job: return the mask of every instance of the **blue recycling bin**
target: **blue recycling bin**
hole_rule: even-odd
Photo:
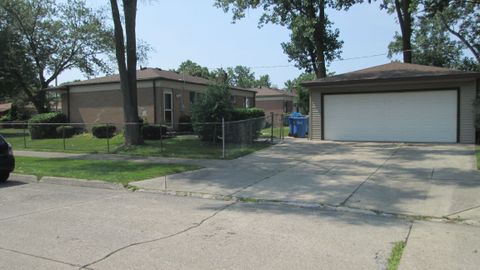
[[[289,118],[290,135],[296,137],[304,138],[308,132],[308,127],[309,123],[308,118],[303,116],[299,113],[292,113],[292,114]]]

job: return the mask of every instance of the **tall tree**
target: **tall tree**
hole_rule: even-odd
[[[243,66],[240,65],[233,68],[227,68],[227,79],[228,85],[245,88],[253,88],[255,85],[255,80],[256,82],[254,71],[253,73],[249,67]]]
[[[412,63],[412,40],[413,26],[415,14],[418,9],[418,0],[383,0],[381,7],[382,9],[386,9],[389,14],[396,13],[397,19],[400,26],[401,34],[396,33],[396,38],[401,37],[402,50],[403,58],[403,62],[408,63]]]
[[[282,45],[284,52],[288,55],[290,60],[295,62],[296,66],[309,72],[311,71],[315,72],[317,78],[327,77],[327,67],[328,63],[340,56],[342,43],[339,39],[339,30],[332,28],[332,23],[328,18],[326,11],[326,7],[337,8],[347,8],[357,1],[351,0],[342,0],[338,1],[332,0],[292,0],[288,1],[282,0],[216,0],[215,6],[223,9],[225,13],[231,9],[233,13],[233,20],[235,21],[245,17],[245,12],[249,9],[262,8],[264,12],[259,21],[259,28],[268,23],[278,24],[288,27],[291,31],[291,41]]]
[[[176,72],[180,73],[184,73],[193,76],[195,76],[207,79],[212,79],[212,75],[209,71],[207,67],[200,66],[200,65],[190,60],[185,60],[187,61],[182,62],[176,71]]]
[[[269,88],[272,87],[272,82],[271,84],[270,76],[268,74],[260,76],[256,81],[255,80],[254,87],[258,88],[265,87]]]
[[[141,125],[138,115],[137,88],[137,78],[136,74],[137,64],[136,26],[137,0],[122,0],[123,8],[123,17],[124,21],[123,25],[118,5],[117,0],[110,0],[112,15],[114,26],[115,40],[116,56],[121,82],[121,89],[123,100],[124,119],[126,123],[125,130],[125,139],[124,143],[126,146],[143,144],[143,140],[140,129]],[[124,27],[125,25],[125,35],[124,32]]]
[[[105,72],[110,72],[109,63],[104,54],[113,52],[112,32],[105,22],[105,18],[102,13],[88,8],[83,0],[72,0],[67,3],[54,0],[0,0],[0,10],[4,23],[0,27],[7,27],[15,36],[15,40],[12,44],[10,55],[15,57],[17,62],[31,66],[36,78],[25,80],[25,74],[20,74],[23,69],[18,65],[13,66],[9,73],[15,75],[18,82],[16,86],[26,95],[40,113],[49,110],[45,91],[39,91],[46,88],[65,70],[76,68],[88,76],[94,76],[98,71]],[[19,54],[14,52],[24,52]]]

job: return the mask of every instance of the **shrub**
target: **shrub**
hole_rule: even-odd
[[[265,113],[263,109],[257,108],[235,108],[232,112],[231,121],[245,120],[248,119],[265,117]]]
[[[181,132],[192,132],[193,130],[193,128],[191,122],[191,117],[187,115],[182,115],[181,117],[180,115],[179,121],[180,125],[178,126],[178,130]]]
[[[165,136],[167,132],[167,127],[159,125],[143,125],[141,128],[141,130],[143,137],[144,140],[158,140]]]
[[[58,138],[57,127],[61,126],[61,123],[67,123],[67,118],[64,114],[56,112],[51,113],[45,113],[36,115],[31,118],[28,123],[29,128],[32,139],[57,138]]]
[[[93,127],[92,128],[92,133],[94,137],[99,138],[111,138],[115,135],[116,129],[116,127],[112,125],[108,125],[104,124],[105,125],[97,125]]]
[[[215,141],[221,134],[221,129],[220,125],[210,124],[202,124],[209,122],[221,122],[223,116],[226,121],[231,118],[231,115],[233,110],[233,106],[230,99],[231,95],[228,86],[224,85],[215,85],[208,88],[205,95],[192,106],[192,115],[193,129],[200,139],[206,141]]]
[[[60,126],[56,128],[56,130],[58,137],[63,138],[63,137],[68,138],[70,138],[74,136],[76,132],[76,130],[73,126],[63,125],[65,126]]]

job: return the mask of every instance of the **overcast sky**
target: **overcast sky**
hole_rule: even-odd
[[[246,18],[232,25],[231,14],[226,14],[221,10],[213,7],[213,0],[159,0],[155,1],[140,1],[138,9],[137,22],[137,37],[147,42],[155,50],[149,55],[148,67],[158,67],[164,69],[177,68],[180,63],[188,59],[208,68],[227,67],[238,65],[250,66],[257,76],[269,73],[274,84],[280,88],[284,87],[284,82],[298,76],[301,72],[288,61],[288,57],[284,54],[280,44],[289,40],[289,32],[286,28],[275,25],[267,25],[262,28],[257,28],[260,11],[250,11]],[[353,7],[348,11],[328,10],[328,14],[335,27],[340,28],[340,36],[344,43],[342,57],[347,58],[386,54],[388,45],[394,34],[399,28],[394,16],[387,14],[385,10],[379,10],[379,4],[361,4]],[[386,55],[333,62],[328,70],[337,74],[386,63],[392,61]],[[66,72],[59,77],[59,83],[84,78],[82,74],[74,69]],[[86,0],[89,5],[98,7],[99,0]],[[270,67],[290,65],[290,67]]]

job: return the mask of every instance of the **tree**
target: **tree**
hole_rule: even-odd
[[[244,88],[253,88],[255,85],[255,81],[256,81],[254,72],[251,71],[251,69],[245,66],[240,66],[240,65],[233,68],[227,68],[227,81],[230,86],[234,86]]]
[[[256,80],[254,84],[254,87],[257,88],[265,87],[270,88],[272,87],[272,82],[271,84],[270,76],[268,74],[258,77],[260,78]]]
[[[114,25],[116,56],[121,83],[121,90],[123,98],[124,119],[126,123],[125,130],[125,139],[124,143],[126,146],[143,144],[143,139],[140,128],[141,127],[138,115],[137,88],[137,75],[136,77],[137,61],[136,28],[136,24],[137,0],[122,0],[123,6],[123,18],[124,22],[122,25],[122,19],[119,10],[117,0],[110,0],[113,21]],[[124,33],[123,24],[125,27],[125,36]]]
[[[425,17],[431,19],[440,21],[442,28],[447,31],[458,39],[473,55],[478,65],[480,62],[480,1],[471,1],[467,0],[455,1],[449,0],[441,1],[425,0],[424,4],[426,12]]]
[[[88,76],[94,76],[98,71],[111,72],[105,55],[113,51],[112,33],[105,23],[105,18],[102,13],[88,8],[83,0],[72,0],[67,3],[54,0],[0,0],[0,11],[4,22],[0,27],[14,34],[9,53],[10,59],[17,63],[13,65],[11,70],[4,71],[13,76],[18,83],[14,86],[23,92],[34,105],[39,113],[49,111],[45,91],[40,90],[47,88],[63,72],[68,69],[77,68]],[[35,78],[30,78],[31,73],[35,73]],[[30,69],[29,74],[21,74]]]
[[[348,9],[356,0],[321,0],[317,1],[311,0],[293,0],[289,1],[281,0],[216,0],[215,6],[223,9],[225,13],[231,9],[233,13],[233,20],[235,21],[245,17],[245,12],[249,9],[262,8],[264,12],[259,21],[259,28],[268,23],[278,24],[288,27],[291,31],[291,42],[281,44],[290,61],[295,61],[296,66],[309,72],[313,71],[317,78],[327,77],[327,64],[340,56],[343,41],[339,41],[339,33],[338,29],[332,29],[333,24],[328,18],[326,11],[327,7],[340,9],[341,8]]]
[[[212,79],[212,75],[209,71],[207,67],[203,67],[196,63],[190,60],[189,60],[182,62],[176,71],[176,72],[180,73],[184,73],[189,75],[194,76],[200,77],[206,79]]]
[[[289,81],[285,82],[285,86],[289,92],[295,93],[297,94],[296,101],[298,109],[304,114],[308,114],[309,112],[309,100],[310,96],[309,94],[309,90],[301,85],[302,82],[311,81],[315,79],[315,74],[311,73],[305,73],[301,74],[296,78],[292,80],[287,80]]]
[[[401,31],[401,35],[398,34],[398,31],[395,35],[396,41],[401,36],[401,46],[403,57],[403,61],[406,63],[412,63],[412,47],[411,43],[413,29],[414,17],[418,9],[418,0],[383,0],[381,7],[382,9],[386,9],[389,14],[396,13],[398,22],[400,26]]]

